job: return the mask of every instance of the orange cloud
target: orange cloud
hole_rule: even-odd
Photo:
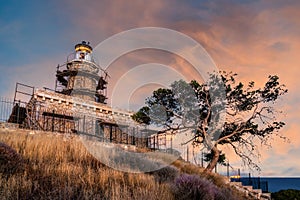
[[[76,18],[87,29],[92,31],[92,37],[99,38],[97,34],[106,35],[137,27],[148,26],[160,26],[174,29],[182,32],[192,37],[205,47],[220,69],[237,72],[241,81],[255,81],[258,85],[262,85],[269,74],[277,74],[282,82],[286,84],[289,89],[289,95],[282,101],[280,105],[288,105],[285,120],[288,124],[282,133],[292,140],[292,144],[285,143],[280,140],[273,140],[274,146],[271,150],[262,149],[262,162],[271,167],[265,169],[267,174],[275,173],[271,166],[278,161],[287,160],[282,158],[286,155],[288,159],[298,159],[288,155],[288,152],[295,148],[300,154],[297,134],[300,128],[297,124],[300,119],[298,110],[300,97],[298,93],[298,78],[300,74],[299,63],[300,42],[299,38],[300,28],[299,4],[290,5],[263,1],[250,4],[228,4],[224,2],[218,3],[211,2],[207,4],[205,9],[191,6],[178,1],[171,4],[167,1],[157,1],[144,5],[144,2],[136,1],[133,5],[123,1],[104,2],[100,3],[95,2],[92,6],[100,9],[90,9],[90,6],[79,6],[75,3],[72,8],[86,14]],[[155,60],[158,63],[170,65],[190,78],[194,73],[189,63],[178,57],[162,53],[163,57],[148,50],[148,56],[137,52],[130,55],[130,61],[125,62],[117,61],[111,69],[111,76],[119,77],[133,66]],[[238,161],[231,151],[226,152],[232,161]],[[111,88],[116,80],[111,80]],[[284,170],[284,165],[277,168]],[[133,63],[132,60],[139,60]]]
[[[93,46],[102,41],[113,34],[133,28],[147,26],[156,26],[170,28],[184,33],[198,41],[209,53],[216,63],[219,69],[237,72],[241,81],[249,81],[254,80],[259,85],[263,84],[269,74],[278,74],[282,82],[286,84],[290,92],[280,105],[286,105],[287,115],[285,119],[287,126],[282,133],[291,139],[291,144],[283,143],[279,140],[274,140],[274,146],[272,150],[263,149],[262,163],[267,165],[266,173],[276,173],[275,169],[283,171],[289,166],[281,165],[277,167],[278,162],[293,160],[292,164],[299,169],[297,154],[288,154],[294,150],[299,156],[300,150],[299,138],[297,134],[300,130],[298,124],[300,120],[299,104],[300,98],[298,81],[300,76],[300,58],[299,54],[300,50],[300,14],[299,10],[300,6],[296,1],[292,4],[264,1],[257,1],[247,4],[229,3],[225,1],[204,3],[177,1],[143,1],[139,0],[131,1],[114,0],[95,1],[89,0],[84,2],[76,0],[67,0],[60,2],[64,12],[73,13],[70,23],[74,28],[67,34],[76,42],[87,38]],[[151,62],[155,62],[170,66],[183,74],[189,79],[193,78],[195,73],[189,63],[183,59],[165,52],[159,52],[152,50],[145,50],[137,52],[133,52],[114,62],[109,69],[111,77],[108,87],[110,96],[114,85],[121,76],[134,66]],[[22,82],[38,86],[54,86],[54,78],[55,64],[64,62],[63,58],[56,59],[50,58],[33,65],[25,64],[19,67],[16,71],[10,72],[11,82],[19,81],[19,74],[22,74]],[[228,155],[233,162],[238,163],[238,159],[234,156],[232,151],[227,151]],[[10,87],[7,95],[11,96],[14,87]],[[145,94],[147,89],[152,89],[152,87],[146,87],[140,91]],[[51,78],[39,79],[35,77],[45,77],[46,73]]]

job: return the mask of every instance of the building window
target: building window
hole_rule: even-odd
[[[81,52],[79,58],[81,59],[85,59],[85,53],[82,52],[82,54]]]

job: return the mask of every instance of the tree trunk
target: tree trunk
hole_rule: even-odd
[[[212,171],[216,166],[218,162],[221,151],[216,148],[218,147],[214,146],[211,151],[212,151],[213,155],[214,155],[212,159],[204,171],[205,172],[212,172]]]

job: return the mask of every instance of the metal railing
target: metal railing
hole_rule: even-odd
[[[268,183],[267,181],[261,181],[260,177],[251,177],[249,174],[249,177],[232,178],[231,179],[232,182],[240,182],[243,184],[241,185],[248,186],[252,186],[253,189],[261,189],[263,193],[265,193],[269,192]]]
[[[32,99],[29,103],[27,103],[20,101],[15,101],[5,98],[0,98],[0,122],[6,122],[16,124],[20,128],[35,130],[41,130],[50,132],[85,135],[90,136],[101,141],[107,141],[115,143],[131,144],[133,145],[147,147],[153,150],[171,148],[172,144],[167,141],[165,137],[160,138],[151,136],[150,132],[145,133],[145,129],[141,129],[141,127],[133,126],[124,126],[127,128],[120,128],[116,122],[106,120],[107,116],[104,114],[101,118],[84,113],[73,111],[64,112],[51,109],[50,110],[45,107],[43,107]]]
[[[14,105],[13,104],[13,100],[11,99],[0,97],[0,122],[7,122],[10,116]]]

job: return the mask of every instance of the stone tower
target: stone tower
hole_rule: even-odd
[[[83,41],[75,46],[75,52],[69,55],[66,63],[57,67],[57,71],[56,76],[57,77],[56,86],[55,90],[58,92],[88,101],[94,101],[105,104],[107,98],[106,96],[107,74],[94,60],[92,54],[92,48],[89,44]]]

